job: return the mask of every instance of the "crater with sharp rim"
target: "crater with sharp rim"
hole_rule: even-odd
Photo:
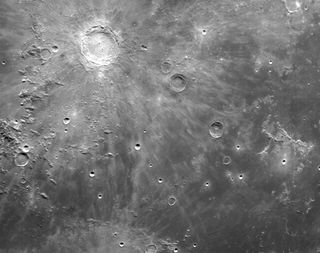
[[[85,57],[88,62],[97,66],[105,66],[110,64],[119,56],[120,50],[117,36],[110,27],[100,25],[96,25],[87,30],[84,34],[81,35],[80,45],[81,47],[81,54]]]

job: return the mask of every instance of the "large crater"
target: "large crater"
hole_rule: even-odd
[[[88,62],[92,63],[96,65],[108,65],[114,61],[119,54],[119,50],[118,41],[115,35],[110,28],[107,28],[103,26],[94,26],[87,31],[81,38],[81,52]]]

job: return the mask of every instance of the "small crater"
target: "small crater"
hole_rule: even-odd
[[[43,60],[48,60],[50,58],[51,54],[50,50],[45,48],[46,49],[42,49],[40,52],[40,55]]]
[[[56,53],[56,52],[60,51],[59,50],[58,46],[54,45],[52,47],[52,52]]]
[[[161,184],[163,183],[163,179],[162,178],[158,178],[158,183]]]
[[[221,122],[217,121],[213,123],[212,123],[209,129],[209,132],[212,137],[216,139],[222,137],[224,130],[223,124]]]
[[[68,124],[70,123],[70,118],[66,117],[63,119],[63,124],[67,125]]]
[[[168,60],[164,61],[163,61],[160,66],[160,69],[163,74],[169,74],[172,70],[173,67],[171,62]]]
[[[108,152],[107,155],[108,158],[113,158],[114,156],[114,154],[110,152]]]
[[[157,248],[156,245],[152,244],[148,245],[146,248],[146,252],[144,253],[156,253],[157,252]]]
[[[98,195],[98,199],[102,199],[103,195],[104,194],[100,193]]]
[[[89,174],[89,175],[91,178],[95,177],[95,172],[93,171],[92,170]]]
[[[24,153],[28,153],[30,150],[30,146],[28,144],[24,144],[21,148],[21,149]]]
[[[119,245],[121,248],[124,247],[125,243],[122,241],[118,243],[120,244]]]
[[[175,196],[171,195],[170,197],[169,195],[168,201],[168,205],[171,206],[175,205],[176,201],[177,201]]]
[[[229,156],[224,156],[222,161],[224,165],[229,165],[232,161],[231,157]]]
[[[19,153],[15,156],[15,160],[14,160],[16,165],[20,167],[22,167],[26,166],[29,162],[29,157],[26,153],[22,152],[20,153]]]
[[[148,47],[146,45],[142,44],[141,46],[141,50],[147,51],[148,49]]]
[[[295,0],[283,0],[283,1],[288,12],[289,13],[293,13],[298,12],[301,8],[301,2],[297,0],[293,1]]]
[[[178,93],[179,93],[185,90],[187,85],[186,77],[184,75],[180,74],[175,74],[171,76],[170,81],[170,86],[172,90]]]
[[[138,151],[141,149],[141,146],[138,142],[135,146],[135,150]]]

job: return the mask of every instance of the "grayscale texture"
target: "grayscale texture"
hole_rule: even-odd
[[[316,0],[43,0],[0,0],[0,253],[255,253],[320,253],[320,2]]]

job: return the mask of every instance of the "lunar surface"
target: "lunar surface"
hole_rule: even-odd
[[[59,0],[0,0],[0,253],[310,253],[320,253],[320,2],[315,0]]]

